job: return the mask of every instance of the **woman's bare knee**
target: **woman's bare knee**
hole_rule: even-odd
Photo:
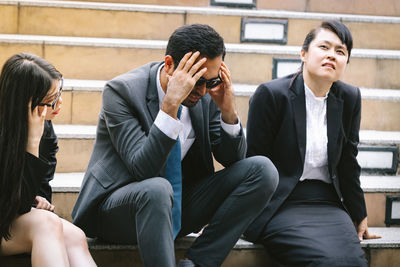
[[[69,248],[73,248],[88,249],[87,241],[85,233],[79,228],[71,223],[63,219],[62,219],[64,235],[64,238],[67,249]]]
[[[9,240],[5,241],[4,238],[1,244],[0,254],[5,255],[10,255],[22,253],[27,253],[31,252],[34,242],[44,237],[63,238],[62,234],[63,232],[62,224],[60,218],[56,215],[48,211],[35,209],[33,208],[31,211],[18,217],[12,222],[10,232],[11,236]]]

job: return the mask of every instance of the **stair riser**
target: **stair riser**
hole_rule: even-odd
[[[96,125],[98,121],[98,114],[101,108],[101,91],[65,91],[62,95],[63,100],[62,107],[62,112],[58,115],[54,121],[57,124],[83,124]],[[400,131],[400,106],[399,102],[389,101],[380,101],[368,99],[364,99],[362,103],[362,114],[361,129],[366,130],[396,131]],[[247,126],[249,96],[236,96],[236,106],[243,126]]]
[[[210,15],[178,12],[164,13],[136,11],[90,9],[51,7],[20,6],[18,11],[18,6],[6,5],[0,5],[0,14],[5,13],[6,17],[0,18],[1,22],[5,22],[0,28],[4,28],[3,33],[11,33],[43,35],[102,37],[167,40],[175,29],[185,24],[196,23],[208,24],[215,28],[224,38],[227,43],[241,43],[241,20],[247,16]],[[366,22],[346,22],[354,37],[354,47],[378,49],[400,49],[400,35],[396,33],[400,32],[400,24],[390,24]],[[288,22],[287,45],[301,45],[308,31],[319,24],[322,20],[286,18],[282,17]],[[274,19],[276,18],[260,17],[264,19]],[[158,25],[164,25],[161,31]],[[392,36],[388,40],[387,36]]]

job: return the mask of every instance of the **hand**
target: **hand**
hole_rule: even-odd
[[[38,209],[42,209],[47,210],[53,212],[54,212],[55,208],[55,206],[48,202],[47,199],[44,198],[40,196],[36,196],[35,201],[37,203],[36,208]]]
[[[367,217],[365,217],[358,225],[356,228],[357,228],[358,236],[360,241],[361,241],[365,238],[366,239],[374,239],[381,238],[381,236],[376,235],[368,233],[368,228]]]
[[[234,92],[232,84],[230,71],[223,61],[220,68],[222,83],[218,86],[214,88],[209,91],[210,96],[220,109],[222,118],[225,123],[232,124],[236,124],[238,121],[235,105]]]
[[[42,107],[37,105],[33,111],[31,111],[31,100],[28,106],[28,133],[27,148],[27,152],[28,152],[37,157],[39,157],[39,146],[40,142],[43,132],[44,126],[44,122],[47,111],[47,106]]]
[[[207,68],[199,68],[206,62],[206,58],[201,59],[195,63],[196,60],[200,54],[198,51],[194,53],[190,52],[186,54],[181,60],[178,66],[174,71],[172,75],[167,75],[168,83],[165,97],[163,101],[161,109],[172,117],[176,118],[177,113],[178,109],[181,104],[188,96],[194,87],[197,81],[207,70]]]

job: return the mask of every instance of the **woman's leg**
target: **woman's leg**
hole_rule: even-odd
[[[24,253],[31,253],[31,261],[33,267],[69,266],[66,248],[64,244],[63,227],[61,220],[57,215],[48,211],[32,208],[30,212],[17,217],[14,221],[11,227],[11,239],[6,242],[3,238],[0,245],[0,255],[12,255]]]
[[[71,267],[78,266],[86,266],[84,267],[96,266],[96,264],[91,256],[89,251],[86,237],[84,233],[81,229],[69,222],[63,219],[61,219],[63,225],[64,235],[64,239],[68,257],[69,262]]]

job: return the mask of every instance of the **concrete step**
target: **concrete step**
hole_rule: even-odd
[[[88,2],[124,3],[135,4],[178,6],[186,7],[187,6],[193,6],[203,7],[214,6],[231,7],[244,6],[245,8],[281,10],[303,12],[317,12],[334,13],[357,14],[392,16],[399,16],[400,12],[399,3],[395,0],[383,0],[379,2],[372,1],[366,4],[364,0],[353,0],[349,2],[345,0],[337,0],[334,2],[327,0],[292,0],[288,1],[272,0],[264,1],[266,0],[181,0],[85,0]]]
[[[236,9],[207,6],[200,8],[201,4],[196,1],[183,1],[185,6],[169,6],[162,1],[155,1],[162,5],[138,5],[115,3],[101,3],[54,1],[35,1],[11,0],[0,4],[0,11],[9,14],[0,19],[1,24],[4,19],[4,24],[0,27],[3,33],[18,34],[100,37],[146,39],[167,40],[170,35],[177,27],[191,23],[206,23],[214,27],[224,38],[227,43],[236,43],[254,41],[259,42],[263,41],[261,36],[266,35],[267,42],[271,43],[281,42],[288,45],[301,45],[308,31],[325,19],[335,19],[343,21],[351,29],[354,39],[354,47],[376,49],[400,49],[400,17],[393,17],[335,14],[331,14],[331,9],[324,13],[294,12],[271,10],[251,10],[243,8]],[[160,25],[164,25],[162,30],[158,30]],[[278,29],[279,35],[273,34]],[[151,2],[143,1],[143,3],[151,4]]]
[[[369,229],[371,233],[375,233],[383,237],[381,239],[367,240],[360,243],[369,262],[369,267],[392,267],[399,266],[400,262],[400,228],[377,228],[371,227]],[[104,243],[94,239],[88,239],[89,247],[93,257],[97,264],[102,267],[109,267],[143,266],[141,262],[137,245],[120,245]],[[250,267],[275,266],[265,249],[261,245],[248,242],[240,238],[230,253],[221,267]],[[176,258],[180,259],[193,243],[197,235],[192,234],[175,241],[175,250]],[[6,257],[0,259],[5,266],[16,267],[25,267],[30,266],[30,260],[29,256],[23,256],[21,257]]]
[[[149,62],[163,59],[166,41],[160,40],[148,40],[101,38],[68,37],[52,36],[0,34],[0,66],[9,56],[22,51],[32,52],[49,60],[67,77],[77,79],[109,80],[120,74],[143,65]],[[226,63],[230,68],[234,83],[257,84],[271,80],[273,76],[274,60],[285,58],[298,60],[301,48],[297,46],[242,44],[226,43],[227,50]],[[400,69],[400,50],[353,49],[351,61],[344,76],[343,81],[365,88],[374,88],[395,89],[400,88],[400,78],[398,74]]]
[[[64,83],[63,102],[62,112],[55,118],[55,123],[62,124],[85,124],[96,125],[98,120],[98,116],[101,106],[101,93],[106,81],[94,80],[78,80],[66,79]],[[395,131],[400,131],[400,90],[380,89],[361,88],[362,100],[362,114],[361,129],[370,130]],[[258,85],[234,84],[236,99],[236,105],[243,125],[246,126],[247,122],[248,106],[249,99],[256,89]]]
[[[361,185],[364,191],[367,207],[369,226],[379,227],[386,226],[385,222],[386,214],[386,198],[389,196],[400,196],[400,176],[368,176],[364,175],[360,177]],[[68,220],[72,220],[70,215],[77,198],[83,178],[84,172],[78,173],[56,173],[54,180],[51,181],[51,185],[53,189],[53,203],[56,207],[56,213],[60,216]]]
[[[92,125],[55,125],[55,130],[58,136],[60,149],[57,155],[58,161],[57,172],[80,172],[86,170],[87,165],[91,154],[95,136],[96,126]],[[371,165],[373,170],[386,172],[389,165],[391,168],[394,162],[395,165],[390,173],[396,172],[398,165],[398,148],[400,144],[400,132],[392,132],[378,131],[362,130],[360,133],[360,145],[366,148],[376,147],[377,151],[367,151],[366,155],[362,150],[358,155],[363,157],[359,159],[361,166],[367,168]],[[384,155],[383,159],[376,166],[373,161],[380,155]],[[390,148],[389,152],[385,151],[386,148]],[[377,156],[376,153],[383,153]]]

